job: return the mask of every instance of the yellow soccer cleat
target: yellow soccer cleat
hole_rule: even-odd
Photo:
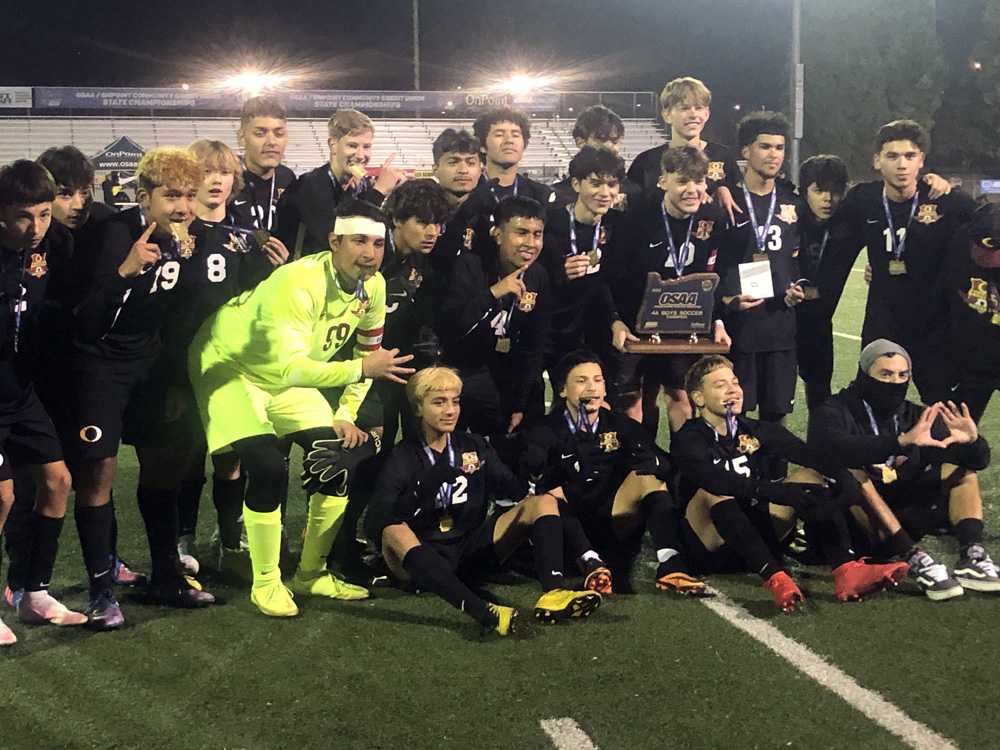
[[[536,619],[545,623],[554,623],[565,619],[586,617],[599,607],[602,601],[602,595],[594,591],[576,591],[561,589],[556,589],[543,594],[536,603],[534,611]]]
[[[705,582],[682,572],[674,572],[659,577],[655,584],[657,589],[685,596],[700,597],[711,597],[712,593],[708,589]]]
[[[325,571],[314,575],[304,574],[298,570],[290,581],[289,586],[294,593],[306,596],[316,596],[349,601],[368,599],[370,594],[368,590],[362,587],[350,584],[337,578],[330,573]]]
[[[488,606],[489,610],[497,619],[497,624],[492,628],[499,636],[507,636],[516,633],[518,611],[514,608],[490,603]],[[484,633],[489,632],[489,628],[484,626]]]
[[[251,590],[250,599],[263,614],[273,617],[293,617],[298,615],[299,611],[293,600],[292,592],[278,580],[264,585],[255,585]]]

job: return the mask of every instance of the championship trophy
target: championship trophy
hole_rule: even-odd
[[[641,341],[626,343],[626,351],[637,354],[662,354],[685,353],[715,354],[728,353],[729,346],[713,342],[713,311],[719,276],[714,273],[696,273],[676,278],[664,279],[658,273],[650,272],[647,277],[646,287],[633,332]]]

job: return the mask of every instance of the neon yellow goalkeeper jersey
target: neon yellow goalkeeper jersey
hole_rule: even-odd
[[[347,292],[338,283],[330,251],[308,256],[278,268],[255,288],[229,301],[205,322],[195,342],[205,341],[210,358],[230,365],[251,383],[272,392],[294,387],[325,388],[355,384],[360,387],[347,388],[340,405],[355,415],[372,381],[362,377],[361,356],[380,347],[384,327],[386,291],[384,278],[378,272],[364,284],[367,300],[359,300],[354,290]],[[352,360],[329,362],[356,329],[358,336]]]

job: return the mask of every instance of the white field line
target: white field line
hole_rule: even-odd
[[[917,750],[958,750],[952,741],[912,718],[877,693],[861,686],[850,676],[803,645],[782,633],[773,625],[754,616],[720,592],[712,588],[715,598],[701,600],[704,605],[735,627],[765,646],[800,671],[835,694],[875,723]]]
[[[557,750],[598,750],[597,746],[572,718],[564,717],[565,718],[546,719],[540,721],[541,728],[551,740]]]

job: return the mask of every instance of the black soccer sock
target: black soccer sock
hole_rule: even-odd
[[[563,562],[563,527],[559,515],[545,515],[536,519],[532,525],[531,537],[537,576],[544,592],[565,588],[564,576],[562,570]]]
[[[776,559],[736,499],[728,499],[715,504],[710,508],[710,516],[719,534],[726,543],[731,546],[744,561],[752,572],[756,573],[765,581],[782,569],[780,562]]]
[[[78,502],[73,510],[86,569],[88,574],[90,593],[92,597],[104,592],[110,592],[113,585],[112,565],[113,566],[111,539],[114,513],[110,504],[94,507],[81,506]]]
[[[678,572],[687,572],[688,568],[683,553],[680,537],[680,515],[667,491],[656,491],[648,494],[640,501],[645,518],[645,524],[652,540],[658,561],[657,576]]]
[[[585,532],[582,523],[577,516],[565,508],[560,507],[564,539],[564,549],[580,566],[582,572],[586,572],[588,560],[600,559],[599,555],[595,552],[591,543]]]
[[[51,581],[58,549],[58,542],[64,522],[63,518],[50,518],[35,512],[32,519],[32,525],[33,539],[31,547],[31,555],[24,587],[26,591],[42,591],[47,589]]]
[[[402,560],[403,567],[418,587],[436,594],[455,608],[464,612],[481,624],[493,624],[496,618],[489,610],[487,603],[470,590],[455,574],[441,556],[427,545],[420,545],[411,549]]]
[[[22,485],[16,479],[15,490],[15,501],[9,513],[3,532],[4,539],[9,562],[7,577],[9,587],[15,591],[24,589],[30,563],[32,542],[33,492],[27,495],[17,494]]]
[[[983,531],[983,520],[974,518],[966,518],[955,523],[953,527],[955,535],[958,541],[960,549],[963,553],[969,546],[982,543]]]
[[[286,524],[286,519],[288,495],[288,488],[290,472],[290,456],[286,454],[283,458],[283,477],[281,498],[280,505],[282,524]]]
[[[883,546],[889,555],[900,558],[905,560],[911,557],[916,548],[916,543],[904,528],[900,529],[884,541]]]
[[[107,506],[110,510],[111,517],[110,538],[110,548],[112,556],[116,561],[119,557],[118,552],[118,529],[117,516],[114,501],[114,493],[112,489],[109,494],[109,501]]]
[[[212,496],[217,515],[220,539],[222,546],[230,550],[239,549],[241,538],[241,517],[244,498],[245,482],[244,475],[234,479],[225,479],[214,475],[212,485]]]
[[[827,520],[805,522],[804,529],[811,548],[815,544],[822,554],[825,561],[831,568],[835,568],[856,558],[850,549],[849,536],[843,516],[839,515]]]
[[[202,490],[205,483],[204,477],[196,479],[187,479],[181,482],[178,493],[178,526],[179,536],[189,535],[194,536],[196,532]]]
[[[156,489],[140,485],[137,488],[138,507],[143,520],[149,545],[153,581],[157,582],[171,580],[179,575],[179,562],[177,548],[178,525],[177,518],[177,490]]]

